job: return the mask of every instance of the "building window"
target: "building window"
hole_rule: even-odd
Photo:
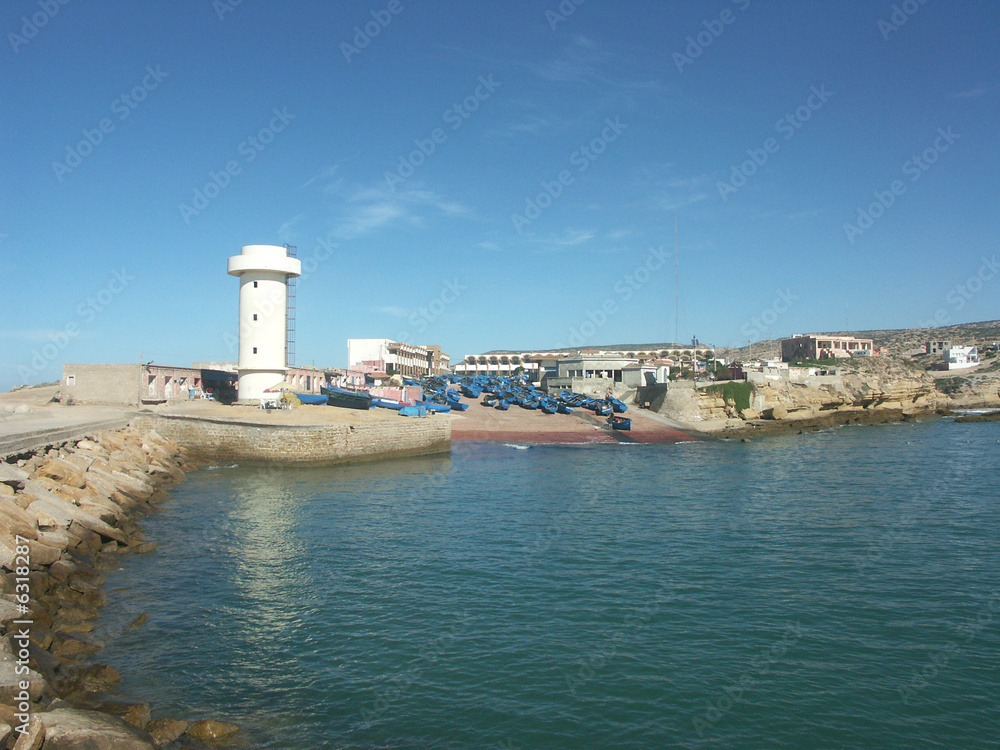
[[[252,352],[254,354],[256,354],[258,350],[257,347],[253,347]]]
[[[258,288],[258,282],[256,281],[253,282],[253,287],[256,288]]]
[[[256,321],[258,320],[258,316],[257,314],[253,314],[252,318],[255,322]]]

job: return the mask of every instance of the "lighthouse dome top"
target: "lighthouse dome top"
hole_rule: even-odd
[[[251,271],[258,271],[284,273],[291,277],[301,276],[301,260],[289,257],[285,247],[270,245],[248,245],[243,247],[240,255],[233,256],[228,259],[228,274],[238,276]]]

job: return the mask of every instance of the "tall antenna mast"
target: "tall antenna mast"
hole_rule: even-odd
[[[677,213],[675,210],[675,329],[674,344],[679,343],[679,281],[678,232],[678,222]]]

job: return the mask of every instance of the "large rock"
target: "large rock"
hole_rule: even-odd
[[[59,708],[37,715],[45,725],[45,750],[155,750],[155,745],[150,735],[117,717],[99,712],[72,708]]]
[[[35,483],[28,480],[25,487],[25,493],[36,499],[28,507],[28,513],[38,519],[40,513],[55,519],[57,528],[69,529],[71,523],[75,523],[97,534],[123,543],[127,543],[126,537],[122,532],[70,503],[49,492]]]
[[[36,475],[43,477],[47,477],[72,487],[81,488],[85,487],[86,483],[82,472],[77,467],[65,460],[60,458],[50,458],[37,470]]]
[[[163,746],[175,741],[186,731],[191,722],[168,718],[154,719],[147,725],[146,730],[150,734],[157,746]]]
[[[29,695],[32,701],[37,701],[45,689],[47,684],[43,676],[31,668],[27,675],[19,674],[17,670],[17,657],[15,653],[15,648],[20,648],[20,643],[16,646],[12,643],[11,637],[0,637],[0,704],[13,705],[20,691],[20,681],[27,681],[29,685]],[[16,634],[22,626],[13,625],[9,629]]]
[[[42,746],[43,742],[45,738],[46,728],[43,722],[42,722],[37,715],[31,717],[27,730],[24,734],[20,734],[14,746],[14,750],[39,750]]]
[[[225,722],[209,719],[203,719],[192,724],[186,731],[187,736],[200,741],[211,741],[223,739],[237,733],[241,729],[236,725]]]

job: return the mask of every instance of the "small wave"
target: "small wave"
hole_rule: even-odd
[[[215,465],[207,467],[206,468],[207,471],[222,469],[228,469],[237,468],[240,466],[237,464],[233,464],[229,465]]]
[[[511,448],[517,450],[526,450],[532,447],[530,445],[526,445],[509,443],[504,443],[503,446]]]

